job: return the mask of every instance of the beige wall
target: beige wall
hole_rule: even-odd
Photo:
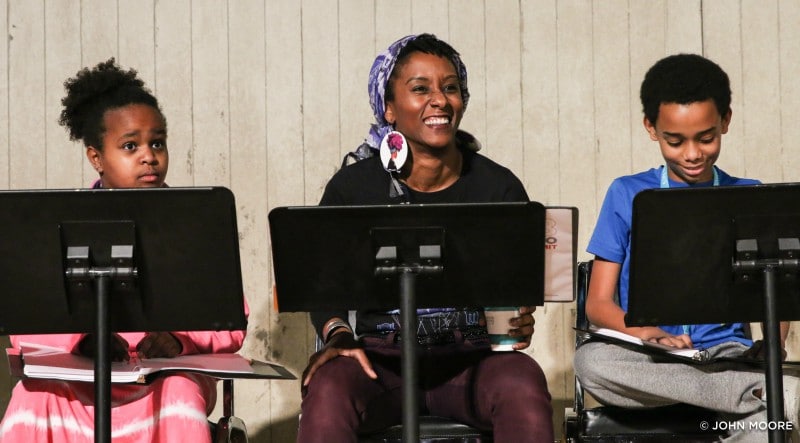
[[[335,172],[343,154],[361,142],[371,121],[365,79],[375,54],[397,38],[410,33],[433,32],[459,49],[468,68],[472,98],[462,126],[483,141],[484,154],[508,166],[522,178],[532,198],[546,204],[577,206],[580,210],[580,249],[584,250],[606,188],[614,177],[660,164],[658,152],[642,128],[637,88],[646,69],[661,56],[678,52],[700,52],[719,62],[731,77],[734,92],[732,125],[719,164],[729,172],[770,182],[800,181],[800,153],[796,146],[800,130],[795,120],[800,108],[800,2],[793,0],[599,0],[595,1],[517,0],[160,0],[0,0],[0,35],[8,36],[0,49],[0,189],[85,187],[94,177],[79,145],[69,142],[65,130],[57,125],[63,81],[81,68],[115,56],[124,67],[135,67],[160,99],[169,123],[171,164],[168,182],[176,186],[219,185],[231,188],[237,197],[244,285],[251,310],[249,335],[242,353],[256,358],[276,360],[300,375],[313,346],[313,334],[304,314],[276,314],[271,307],[271,262],[267,226],[267,212],[278,205],[316,205],[326,181]],[[293,442],[299,408],[299,383],[238,381],[237,413],[247,421],[254,442]],[[573,304],[549,304],[537,310],[537,330],[531,353],[546,370],[559,426],[572,392]]]

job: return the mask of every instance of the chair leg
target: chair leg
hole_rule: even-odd
[[[566,443],[578,443],[579,431],[578,418],[576,414],[571,411],[567,411],[564,422],[563,429],[563,441]]]
[[[216,430],[215,443],[248,443],[248,437],[246,427],[243,421],[237,417],[221,417],[217,424]]]
[[[234,402],[233,379],[223,379],[223,416],[219,420],[216,427],[216,434],[214,438],[215,443],[248,443],[248,438],[246,427],[243,421],[234,415]]]

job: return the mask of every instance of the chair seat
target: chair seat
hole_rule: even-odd
[[[607,406],[586,409],[579,414],[574,425],[577,429],[572,430],[578,436],[577,441],[592,442],[659,442],[664,441],[679,442],[700,442],[717,441],[727,434],[719,430],[703,429],[700,423],[705,422],[711,424],[725,420],[714,411],[683,404],[674,405],[650,409],[630,409]]]
[[[435,442],[440,443],[486,443],[492,441],[491,434],[482,432],[470,426],[456,422],[450,419],[436,416],[419,416],[419,434],[421,443]],[[379,432],[360,436],[359,443],[402,443],[403,429],[401,425],[395,425]]]

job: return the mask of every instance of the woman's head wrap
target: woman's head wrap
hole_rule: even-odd
[[[354,154],[358,159],[373,156],[371,150],[379,149],[381,141],[392,129],[391,125],[386,121],[384,115],[386,107],[385,102],[385,93],[399,55],[406,46],[421,35],[409,35],[394,42],[384,51],[377,56],[370,70],[368,88],[370,102],[376,122],[372,124],[364,144],[360,146]],[[451,60],[457,72],[463,103],[465,110],[469,99],[469,94],[467,86],[467,70],[459,55],[454,50]]]

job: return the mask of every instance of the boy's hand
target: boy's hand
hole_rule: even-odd
[[[681,349],[689,349],[693,347],[691,339],[688,334],[682,334],[676,336],[670,335],[654,339],[653,342]]]
[[[687,348],[692,348],[693,344],[688,334],[672,335],[661,329],[656,327],[647,327],[642,329],[642,333],[638,335],[640,339],[654,343],[670,346],[681,349]]]

